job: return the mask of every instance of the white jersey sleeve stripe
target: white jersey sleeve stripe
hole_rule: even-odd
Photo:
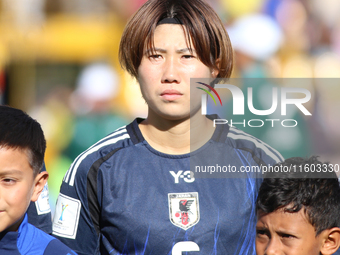
[[[114,131],[114,132],[100,140],[96,143],[90,147],[85,151],[79,155],[78,156],[73,162],[68,170],[65,175],[63,179],[66,183],[69,181],[70,174],[71,174],[74,168],[74,166],[80,157],[88,151],[94,147],[99,145],[100,144],[104,141],[110,139],[110,138],[118,135],[122,133],[126,133],[126,126],[124,126],[120,128]]]
[[[246,136],[250,138],[250,140],[253,139],[269,148],[271,150],[275,152],[280,160],[279,162],[285,161],[284,160],[284,159],[280,153],[274,148],[270,146],[261,140],[247,133],[245,133],[245,132],[234,127],[230,127],[230,131],[235,133],[238,134]]]
[[[261,149],[274,160],[278,163],[283,161],[283,158],[277,155],[281,155],[279,154],[275,155],[268,147],[266,144],[263,144],[258,141],[252,137],[249,137],[245,135],[241,134],[236,134],[230,133],[229,132],[228,137],[232,138],[236,140],[236,139],[240,139],[247,140],[254,143],[257,147]]]
[[[77,170],[79,166],[83,159],[84,159],[90,154],[107,145],[116,143],[117,141],[129,138],[130,137],[129,134],[125,134],[123,135],[118,137],[107,141],[102,143],[99,145],[95,147],[90,148],[89,150],[80,157],[75,166],[70,179],[69,185],[72,186],[74,185],[74,181]]]

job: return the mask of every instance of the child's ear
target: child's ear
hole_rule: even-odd
[[[35,177],[34,184],[33,195],[32,193],[31,201],[35,202],[36,200],[37,202],[38,198],[42,191],[48,179],[49,174],[45,171],[44,171],[40,173]]]
[[[340,245],[340,228],[336,227],[333,228],[329,229],[328,229],[322,232],[321,234],[324,235],[323,242],[323,244],[320,251],[322,255],[330,255],[335,253],[338,249]]]

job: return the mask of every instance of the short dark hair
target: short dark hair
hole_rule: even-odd
[[[130,73],[133,77],[138,77],[138,69],[146,47],[154,50],[153,38],[158,22],[166,18],[173,18],[180,21],[186,29],[187,33],[187,41],[189,45],[193,44],[198,56],[202,63],[208,67],[219,71],[217,78],[229,78],[231,74],[233,65],[233,52],[230,40],[225,28],[222,22],[214,10],[208,4],[201,0],[149,0],[135,13],[125,28],[120,44],[119,53],[119,57],[122,67]]]
[[[316,236],[324,230],[340,226],[339,220],[340,210],[340,192],[339,181],[330,164],[326,163],[320,162],[316,156],[305,158],[296,157],[288,159],[276,166],[285,166],[298,169],[311,169],[320,165],[327,171],[321,173],[316,176],[310,176],[306,171],[302,176],[300,171],[295,172],[293,171],[281,174],[280,178],[274,178],[270,175],[265,177],[259,191],[256,206],[257,213],[263,213],[267,214],[275,211],[281,209],[285,212],[292,213],[298,212],[303,209],[309,221],[314,227],[316,231]]]
[[[8,106],[0,105],[0,148],[5,148],[18,149],[22,150],[26,152],[28,157],[30,166],[32,167],[34,176],[35,176],[39,173],[43,166],[44,160],[44,155],[46,148],[46,142],[43,131],[39,123],[27,114],[21,110],[13,108]]]

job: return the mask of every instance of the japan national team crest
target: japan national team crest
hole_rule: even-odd
[[[193,192],[189,193],[168,193],[169,211],[169,215],[171,223],[185,230],[186,230],[198,223],[200,219],[198,192]]]

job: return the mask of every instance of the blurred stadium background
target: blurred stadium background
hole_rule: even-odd
[[[25,110],[42,124],[47,140],[46,165],[50,175],[49,184],[52,208],[55,202],[63,175],[77,155],[99,139],[120,126],[129,122],[136,116],[146,117],[146,106],[140,95],[138,84],[120,69],[117,53],[121,34],[128,19],[146,0],[0,0],[0,104],[5,104]],[[236,64],[233,77],[260,78],[264,77],[283,78],[340,78],[340,0],[208,0],[220,16],[229,32],[235,51]],[[307,130],[302,130],[301,135],[306,132],[310,133],[309,137],[303,139],[312,140],[307,153],[317,153],[324,156],[334,164],[339,163],[340,139],[339,97],[340,93],[339,83],[334,79],[334,85],[321,86],[322,82],[308,83],[307,88],[319,96],[308,105],[315,112],[313,121],[307,122]],[[307,151],[300,151],[303,156]]]

